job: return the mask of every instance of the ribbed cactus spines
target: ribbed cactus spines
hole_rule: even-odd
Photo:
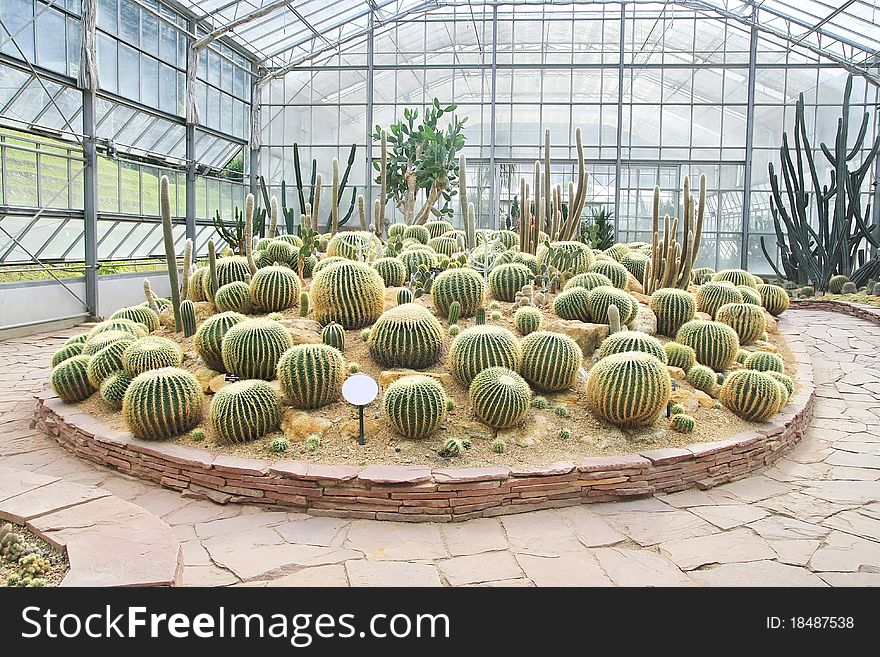
[[[696,294],[697,310],[708,314],[714,318],[717,311],[722,305],[733,303],[742,303],[742,295],[731,282],[711,282],[700,286]]]
[[[701,285],[711,280],[715,273],[714,269],[707,267],[703,267],[701,268],[696,268],[692,270],[691,275],[692,284],[697,285]]]
[[[262,262],[274,263],[278,263],[282,265],[291,265],[296,257],[298,248],[288,242],[279,240],[270,240],[263,251]]]
[[[625,289],[627,284],[629,275],[627,269],[621,264],[609,259],[610,260],[599,260],[595,261],[588,271],[601,274],[607,277],[611,282],[614,288]]]
[[[252,309],[251,289],[249,284],[242,281],[234,281],[220,287],[216,292],[214,296],[214,302],[215,306],[219,312],[234,312],[244,314],[249,314]]]
[[[387,230],[387,234],[389,238],[395,237],[399,235],[403,236],[408,226],[404,223],[393,223],[388,225]]]
[[[300,293],[299,310],[299,317],[307,317],[309,312],[310,306],[309,296],[307,292],[304,291]]]
[[[695,425],[694,419],[689,415],[683,413],[677,414],[672,417],[671,422],[673,430],[679,433],[692,433]]]
[[[644,284],[644,276],[649,260],[648,256],[641,252],[631,250],[621,258],[620,262],[634,277],[640,283]]]
[[[126,331],[114,330],[102,332],[91,337],[83,344],[81,354],[87,356],[92,356],[110,344],[117,342],[122,342],[129,345],[136,338]]]
[[[212,430],[226,443],[236,443],[247,442],[259,438],[275,429],[278,425],[281,413],[281,404],[278,394],[270,383],[259,379],[234,382],[221,388],[214,396],[209,411],[209,419]]]
[[[275,321],[263,319],[250,319],[236,324],[229,328],[222,340],[222,356],[226,371],[236,375],[243,379],[256,379],[273,380],[276,375],[276,368],[283,353],[293,346],[293,339],[284,326]]]
[[[686,379],[694,388],[710,395],[717,385],[717,380],[716,373],[710,368],[699,364],[695,364],[687,372]]]
[[[533,273],[537,274],[540,266],[538,263],[536,256],[530,253],[522,252],[513,252],[512,263],[526,265]]]
[[[159,328],[159,318],[158,314],[148,307],[142,306],[133,306],[120,309],[112,314],[110,319],[117,319],[121,318],[145,325],[148,331],[152,332]]]
[[[53,389],[64,402],[71,403],[82,401],[92,395],[95,389],[86,373],[91,356],[79,355],[64,360],[52,370],[50,381]]]
[[[761,296],[762,305],[771,315],[776,316],[780,315],[788,309],[790,305],[790,301],[789,296],[785,289],[776,285],[762,284],[758,286],[758,291]]]
[[[103,332],[118,331],[126,332],[136,339],[147,335],[147,331],[145,326],[137,322],[123,318],[105,320],[95,325],[89,332],[89,340],[94,337]]]
[[[613,304],[619,309],[621,324],[627,324],[635,318],[638,312],[638,303],[633,296],[626,292],[617,288],[604,286],[599,286],[589,292],[589,308],[591,317],[597,322],[606,323],[608,316],[608,307]]]
[[[733,303],[721,306],[716,312],[716,321],[729,325],[736,331],[739,338],[740,345],[749,345],[760,339],[767,327],[763,307],[744,303]]]
[[[735,360],[740,347],[738,336],[735,330],[726,324],[718,322],[701,320],[692,320],[681,327],[676,336],[675,341],[693,348],[696,354],[697,362],[711,368],[716,371],[722,371],[728,369]]]
[[[293,270],[282,266],[269,266],[261,269],[253,276],[250,286],[250,296],[255,306],[264,312],[278,312],[295,306],[298,302],[302,290],[299,278]]]
[[[421,369],[431,366],[439,360],[443,347],[444,332],[441,324],[427,309],[418,304],[408,303],[391,309],[382,314],[372,327],[368,344],[371,357],[379,363],[387,367],[402,367],[414,369]]]
[[[251,275],[248,263],[246,258],[241,256],[228,256],[217,259],[216,263],[217,279],[218,289],[223,286],[234,281],[239,281],[244,282],[247,277]]]
[[[432,284],[431,292],[435,309],[442,316],[448,316],[450,307],[453,302],[459,302],[461,309],[461,317],[467,318],[473,316],[479,308],[485,304],[486,296],[486,285],[482,277],[475,270],[468,268],[456,268],[444,271],[437,275]]]
[[[788,396],[782,384],[766,373],[750,370],[737,370],[728,375],[721,387],[719,398],[721,402],[736,414],[748,420],[759,422],[766,421],[772,417],[782,408]]]
[[[523,306],[517,310],[514,316],[514,323],[519,333],[524,336],[534,332],[540,330],[543,322],[543,315],[540,310],[532,306]]]
[[[843,275],[835,275],[830,278],[828,285],[828,291],[833,294],[841,294],[843,291],[843,287],[846,283],[851,281],[847,276]]]
[[[526,285],[532,282],[534,278],[532,271],[527,266],[511,263],[499,265],[493,268],[489,275],[489,288],[493,297],[501,301],[511,302],[515,300],[515,295]]]
[[[537,331],[526,336],[521,342],[522,356],[520,372],[527,381],[539,389],[547,391],[563,391],[573,386],[583,363],[583,355],[577,343],[567,335],[543,331]]]
[[[304,259],[302,273],[303,278],[307,278],[312,277],[319,262],[317,255],[311,254]],[[299,252],[297,248],[295,252],[294,257],[290,265],[291,269],[298,272],[299,270]],[[272,264],[274,263],[266,263],[266,265]],[[340,260],[344,260],[342,257]]]
[[[671,392],[671,379],[663,363],[648,353],[626,352],[611,355],[601,359],[590,370],[587,383],[587,406],[600,418],[610,423],[621,426],[643,426],[653,423],[666,408]]]
[[[736,361],[741,364],[744,364],[746,360],[752,353],[744,349],[740,349],[737,354]]]
[[[474,413],[478,420],[494,428],[505,428],[513,426],[521,422],[527,414],[531,400],[531,390],[527,382],[517,373],[509,369],[501,367],[493,367],[482,371],[472,381],[469,390],[469,397]]]
[[[317,408],[331,403],[338,399],[345,376],[345,361],[340,351],[325,344],[304,344],[293,347],[284,353],[278,363],[277,375],[283,393],[293,407],[305,409]]]
[[[408,288],[401,288],[396,295],[396,301],[398,305],[408,304],[413,302],[413,295],[412,291]]]
[[[63,346],[53,354],[51,361],[51,365],[53,368],[62,362],[67,359],[81,354],[83,347],[82,343],[76,343]]]
[[[398,258],[404,266],[407,272],[412,272],[422,266],[429,268],[433,268],[436,264],[437,260],[437,254],[432,250],[426,247],[422,248],[417,247],[404,250],[399,254]]]
[[[580,287],[589,291],[600,286],[605,286],[614,287],[613,283],[608,277],[601,273],[592,271],[575,275],[566,282],[564,288],[566,290],[576,287]]]
[[[696,364],[696,356],[695,352],[691,347],[674,342],[669,342],[664,345],[664,350],[667,357],[667,362],[669,366],[681,368],[686,373]]]
[[[475,313],[475,325],[485,325],[486,317],[486,312],[484,308],[478,308]]]
[[[377,271],[367,264],[350,261],[345,261],[332,264],[314,276],[310,290],[310,298],[316,320],[322,324],[335,321],[348,330],[367,326],[375,322],[384,310],[385,285]]]
[[[424,226],[428,231],[431,239],[437,238],[444,235],[449,232],[453,231],[454,228],[450,222],[439,220],[441,221],[430,221],[425,223]]]
[[[775,371],[767,371],[766,373],[783,386],[786,392],[786,404],[788,399],[794,392],[794,383],[791,377],[781,372]]]
[[[593,319],[590,310],[590,292],[584,288],[580,287],[574,287],[565,290],[558,294],[554,301],[553,306],[554,313],[562,319],[569,320],[577,320],[583,322],[589,322]]]
[[[605,249],[604,253],[616,261],[620,262],[623,257],[630,252],[630,248],[625,244],[621,243],[617,243],[612,246],[606,249]]]
[[[737,286],[737,289],[743,297],[743,303],[758,306],[763,306],[762,297],[756,288],[745,286]]]
[[[429,231],[424,225],[410,225],[405,228],[403,232],[403,239],[414,239],[423,244],[427,244],[431,236]]]
[[[752,353],[743,364],[745,369],[754,370],[762,372],[768,372],[772,371],[784,373],[784,362],[781,356],[777,354],[768,352],[758,351]]]
[[[341,257],[356,261],[365,261],[371,259],[381,248],[378,238],[371,232],[351,231],[337,234],[328,242],[327,253],[330,257]]]
[[[668,359],[663,345],[654,337],[640,331],[623,331],[609,336],[602,342],[599,352],[600,359],[619,353],[630,352],[638,352],[647,353],[655,357],[665,365]]]
[[[519,235],[514,231],[502,230],[492,232],[490,238],[491,239],[498,239],[503,248],[507,250],[519,249]]]
[[[657,334],[674,337],[682,325],[694,318],[696,311],[696,301],[693,295],[685,290],[674,288],[662,288],[655,291],[651,296],[650,307],[657,319]]]
[[[222,355],[222,340],[229,328],[246,320],[246,316],[236,312],[225,312],[211,316],[200,325],[193,340],[193,346],[195,350],[209,368],[218,371],[225,371]]]
[[[123,399],[126,391],[132,380],[125,372],[120,370],[113,373],[104,379],[100,387],[100,397],[118,410],[122,408]]]
[[[171,293],[172,306],[175,320],[175,330],[180,333],[182,326],[179,309],[180,299],[180,292],[178,280],[178,267],[174,241],[170,199],[169,182],[167,176],[162,176],[160,180],[160,213],[163,232],[163,240]]]
[[[202,286],[205,299],[213,303],[216,290],[219,289],[219,285],[217,273],[217,261],[215,244],[213,240],[209,239],[207,243],[208,255],[209,262],[208,271],[203,277],[203,281]]]
[[[430,239],[427,245],[439,254],[450,257],[460,249],[457,241],[454,237],[447,237],[443,236]]]
[[[571,260],[565,271],[572,274],[577,274],[585,272],[593,265],[595,258],[591,249],[585,243],[574,241],[558,241],[549,243],[554,249],[571,255]],[[546,264],[550,256],[550,252],[544,244],[538,247],[536,256],[539,264]]]
[[[321,334],[323,344],[336,348],[341,352],[344,352],[345,344],[345,331],[341,325],[335,323],[331,323],[324,327]]]
[[[450,304],[447,318],[449,326],[457,324],[461,314],[461,305],[459,301],[454,301]]]
[[[188,299],[181,302],[181,316],[184,335],[186,337],[190,337],[194,335],[196,331],[196,325],[195,306],[193,300]]]
[[[93,388],[97,390],[106,378],[112,374],[123,369],[123,354],[130,345],[123,342],[115,342],[108,345],[90,357],[87,369],[87,376]]]
[[[726,269],[720,271],[713,275],[712,282],[719,282],[726,281],[731,283],[735,286],[745,286],[756,289],[757,285],[754,276],[745,270],[739,269]]]
[[[406,283],[407,273],[405,266],[397,257],[383,257],[372,263],[373,268],[377,271],[382,278],[386,287],[401,287]]]
[[[81,333],[66,340],[63,346],[68,346],[78,344],[81,346],[87,341],[89,337],[89,333]]]
[[[170,367],[178,367],[182,364],[183,354],[179,345],[172,340],[158,336],[148,336],[133,342],[127,346],[122,354],[122,368],[132,378],[146,371]]]
[[[452,342],[449,354],[449,367],[454,377],[461,383],[469,384],[478,373],[490,367],[498,366],[517,371],[519,370],[522,353],[515,336],[506,329],[494,326],[478,325],[461,331]]]
[[[145,372],[134,378],[128,386],[123,399],[122,413],[129,430],[138,438],[145,440],[160,440],[173,437],[190,431],[200,423],[203,414],[204,396],[200,385],[194,374],[179,368],[170,367]]]
[[[442,424],[446,417],[446,393],[442,385],[434,378],[422,375],[405,376],[390,384],[384,392],[383,403],[384,412],[393,428],[399,433],[409,439],[421,439],[434,432]]]

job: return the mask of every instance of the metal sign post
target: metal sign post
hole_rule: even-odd
[[[357,374],[348,378],[344,383],[342,387],[342,395],[346,401],[358,407],[359,417],[359,445],[365,445],[364,424],[364,408],[377,397],[379,390],[378,383],[371,377],[365,374]]]

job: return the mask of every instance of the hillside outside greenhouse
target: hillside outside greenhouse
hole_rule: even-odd
[[[327,611],[337,640],[352,636],[447,642],[509,621],[503,600],[475,603],[479,597],[347,597],[361,614],[349,627],[330,592],[337,587],[773,587],[866,588],[880,585],[880,2],[872,0],[0,0],[0,587],[183,587],[224,587],[204,604],[270,604],[274,586],[325,589],[296,599],[306,616]],[[718,616],[710,599],[670,594],[644,635],[685,609],[728,633],[740,613],[745,633],[780,629],[867,630],[869,603],[811,618],[759,594]],[[537,615],[528,626],[491,634],[521,650],[548,628],[577,637],[575,607],[558,597],[527,602]],[[51,617],[28,621],[24,598],[10,592],[4,638],[52,637]],[[240,635],[220,606],[212,638],[273,637],[268,614]],[[299,646],[294,630],[327,640],[288,617],[278,635]],[[234,597],[237,586],[264,587],[265,596]],[[202,623],[177,619],[201,638]]]

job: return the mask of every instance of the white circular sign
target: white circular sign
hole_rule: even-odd
[[[357,374],[350,377],[343,383],[342,390],[342,394],[346,401],[357,406],[364,406],[370,403],[377,397],[379,390],[378,383],[371,377],[365,374]]]

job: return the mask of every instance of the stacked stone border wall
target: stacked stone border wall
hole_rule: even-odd
[[[797,300],[792,300],[791,305],[791,309],[797,309],[820,310],[844,314],[868,321],[876,325],[880,325],[880,308],[864,305],[856,304],[845,301],[816,298],[815,299]]]
[[[535,467],[438,468],[377,465],[360,467],[314,464],[291,460],[272,463],[255,459],[245,459],[172,444],[139,441],[130,434],[112,430],[97,419],[59,400],[49,388],[37,396],[36,424],[68,450],[82,458],[170,488],[223,503],[236,502],[307,510],[314,515],[404,521],[457,521],[588,503],[613,501],[692,488],[706,489],[743,477],[770,464],[799,441],[811,421],[814,393],[812,368],[803,342],[791,336],[788,344],[798,360],[797,389],[784,409],[767,423],[723,441],[700,443],[684,448],[648,450],[628,455],[588,458],[580,462],[566,461]],[[840,304],[835,304],[827,309],[837,311]]]

